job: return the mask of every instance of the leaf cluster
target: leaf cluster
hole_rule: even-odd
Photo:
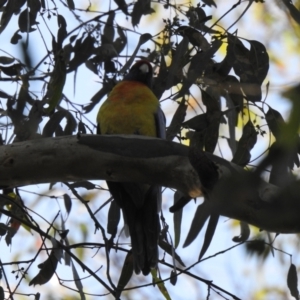
[[[178,104],[167,130],[167,139],[182,142],[188,141],[190,149],[189,159],[200,178],[205,201],[197,207],[183,247],[188,246],[195,240],[207,221],[208,223],[203,244],[198,257],[199,262],[203,258],[214,236],[219,217],[210,201],[212,192],[219,178],[218,167],[205,153],[216,153],[222,141],[226,141],[231,162],[241,167],[247,167],[254,161],[252,151],[261,138],[269,134],[269,152],[257,166],[256,176],[260,176],[266,169],[270,172],[270,183],[283,187],[290,182],[292,167],[300,165],[298,155],[300,151],[297,122],[285,122],[283,116],[266,102],[268,86],[269,57],[266,47],[258,40],[249,40],[221,27],[220,20],[214,23],[213,16],[207,14],[208,6],[212,12],[217,6],[213,0],[203,1],[197,5],[176,5],[174,1],[149,1],[139,0],[133,3],[123,0],[110,1],[111,6],[104,12],[85,10],[89,18],[83,22],[83,12],[73,0],[53,1],[54,8],[49,8],[49,3],[42,0],[2,1],[1,6],[0,34],[15,25],[18,29],[11,35],[10,43],[21,51],[22,58],[11,56],[2,45],[0,60],[1,83],[17,83],[14,93],[10,88],[0,89],[0,97],[2,105],[1,118],[8,120],[1,128],[2,144],[41,138],[94,132],[96,125],[89,119],[89,115],[130,67],[136,59],[146,59],[153,63],[155,71],[153,91],[161,101],[172,101]],[[85,206],[97,229],[101,231],[104,243],[98,247],[104,249],[107,265],[107,281],[102,280],[96,273],[90,270],[89,274],[104,287],[106,291],[118,298],[132,277],[132,253],[118,245],[119,224],[121,219],[120,209],[110,197],[98,210],[107,209],[108,218],[104,227],[98,220],[78,191],[95,189],[95,184],[88,182],[71,183],[65,183],[73,195]],[[51,240],[53,246],[47,249],[48,257],[40,267],[39,273],[30,281],[30,285],[43,284],[49,281],[56,272],[58,263],[63,256],[72,267],[73,278],[81,300],[85,298],[81,281],[74,265],[75,260],[84,270],[86,266],[71,253],[64,219],[60,230],[54,230],[55,226],[51,224],[50,228],[61,235],[57,240],[38,228],[23,202],[14,203],[11,210],[4,209],[10,200],[9,191],[4,190],[0,210],[11,219],[10,225],[0,224],[0,235],[6,237],[10,244],[18,229],[11,233],[16,221],[39,233],[44,240]],[[177,263],[186,266],[177,252],[182,237],[181,228],[183,219],[182,209],[192,199],[177,191],[174,195],[174,204],[171,210],[174,214],[174,244],[171,238],[169,227],[162,213],[159,246],[163,252],[173,259],[173,263],[168,280],[175,285],[178,274]],[[87,102],[76,103],[67,96],[67,82],[73,80],[75,91],[86,87],[75,80],[79,72],[85,72],[97,76],[101,84],[99,89]],[[157,10],[167,11],[174,17],[162,19],[163,25],[155,34],[138,30],[145,18],[154,16]],[[110,256],[113,249],[126,253],[118,284],[114,284],[110,272]],[[42,56],[37,63],[30,47],[33,35],[40,40]],[[164,285],[161,274],[153,271],[153,279],[166,299],[170,297]],[[296,293],[294,269],[288,274],[288,284],[295,298]],[[242,224],[241,236],[235,240],[244,243],[249,236],[247,224]],[[66,194],[63,198],[68,215],[72,213],[71,199]],[[131,21],[131,25],[127,27],[121,25],[120,16]],[[286,3],[297,21],[297,14],[292,4]],[[193,118],[186,118],[190,109],[195,110],[196,114]],[[209,292],[219,288],[206,282]],[[220,135],[224,127],[227,131],[227,137]],[[71,16],[77,22],[75,27],[70,20]],[[258,185],[257,181],[253,180],[252,185]],[[132,49],[132,40],[136,41]],[[240,129],[241,135],[235,134]]]

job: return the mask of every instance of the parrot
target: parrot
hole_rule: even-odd
[[[152,91],[153,71],[151,64],[146,60],[140,60],[135,63],[121,81],[114,86],[107,98],[100,108],[97,117],[97,134],[126,134],[131,135],[133,134],[166,139],[165,116],[160,106],[159,100]],[[127,182],[115,182],[107,181],[108,187],[112,196],[122,211],[124,221],[127,226],[131,240],[131,244],[133,257],[133,267],[136,274],[140,274],[141,270],[144,275],[148,275],[151,269],[157,268],[158,258],[158,241],[160,229],[159,218],[159,212],[161,205],[161,186]]]

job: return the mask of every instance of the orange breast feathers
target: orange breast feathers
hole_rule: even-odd
[[[159,101],[152,91],[144,84],[136,81],[122,81],[115,86],[109,95],[107,99],[100,108],[99,112],[97,116],[97,120],[100,126],[100,134],[138,134],[148,136],[157,137],[157,132],[155,119],[155,115],[159,107]]]

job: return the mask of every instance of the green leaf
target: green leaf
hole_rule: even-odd
[[[119,37],[113,42],[113,46],[116,51],[118,54],[122,52],[124,49],[127,43],[127,38],[124,32],[123,28],[118,25],[117,26],[117,30]]]
[[[66,31],[67,24],[65,18],[61,15],[58,14],[57,16],[57,20],[59,28],[57,35],[57,50],[62,48],[62,44],[64,40],[67,35],[67,29]]]
[[[89,35],[85,38],[84,39],[85,35],[83,34],[81,38],[77,40],[74,47],[73,48],[74,53],[74,57],[69,63],[69,67],[68,72],[70,72],[76,70],[81,64],[86,62],[91,55],[94,54],[95,50],[94,46],[95,40],[91,35]]]
[[[62,98],[62,94],[66,79],[66,68],[64,60],[59,56],[57,57],[56,57],[54,69],[52,72],[46,95],[45,96],[46,99],[49,106],[45,108],[45,112],[48,113],[52,112],[56,107],[58,105]]]
[[[166,137],[167,140],[172,141],[177,135],[180,131],[181,127],[186,115],[187,106],[184,98],[183,97],[177,109],[167,130]]]
[[[250,50],[246,48],[239,38],[233,35],[228,34],[228,44],[227,51],[231,61],[233,61],[233,67],[235,74],[240,77],[241,86],[243,91],[246,96],[247,100],[254,102],[261,101],[262,96],[261,85],[268,71],[269,65],[269,60],[268,55],[264,46],[260,43],[256,41],[249,41],[251,48]]]
[[[210,7],[212,6],[217,7],[216,3],[212,0],[202,0],[202,2]]]
[[[75,9],[75,5],[73,0],[67,0],[67,4],[70,9],[73,10]]]
[[[66,117],[66,121],[67,119],[66,125],[63,132],[64,135],[72,135],[74,131],[75,131],[77,127],[77,123],[75,118],[73,114],[68,111],[67,110]]]
[[[12,37],[10,42],[12,43],[10,44],[17,44],[20,39],[22,39],[22,37],[19,33],[19,30],[17,30]]]
[[[300,24],[300,12],[293,4],[291,0],[283,0],[282,2],[284,3],[289,10],[290,14],[295,21],[299,24]]]
[[[126,0],[114,0],[114,2],[118,5],[119,9],[121,9],[124,14],[129,15],[127,7],[128,7],[128,6],[125,1]]]
[[[250,49],[250,53],[249,57],[251,65],[252,65],[254,76],[256,80],[255,82],[261,85],[266,77],[268,73],[269,67],[269,56],[265,47],[262,43],[259,42],[254,40],[250,40],[249,42],[251,46]]]
[[[118,225],[120,220],[121,211],[119,206],[118,205],[115,200],[113,200],[110,205],[109,212],[108,210],[107,228],[107,232],[113,236],[115,236],[117,232]]]
[[[198,235],[203,227],[206,221],[209,217],[211,214],[211,210],[210,206],[207,201],[198,206],[193,219],[191,226],[186,239],[184,243],[183,247],[186,247],[192,243]]]
[[[174,270],[172,270],[170,276],[170,283],[174,286],[176,285],[178,277],[176,271]]]
[[[219,136],[219,126],[221,121],[222,113],[220,107],[220,99],[218,99],[214,96],[212,96],[207,92],[202,89],[201,90],[203,104],[207,107],[206,117],[208,124],[208,126],[205,132],[204,141],[205,151],[212,153],[213,153],[217,144]]]
[[[13,63],[15,60],[16,59],[12,57],[0,56],[0,64],[4,64],[4,65]]]
[[[131,15],[132,19],[132,26],[134,27],[138,25],[143,14],[144,15],[150,14],[155,11],[151,8],[151,1],[149,0],[138,0],[135,4]]]
[[[162,82],[166,80],[165,86],[165,89],[168,89],[180,82],[181,78],[178,78],[178,74],[180,74],[185,63],[182,62],[184,62],[186,53],[188,49],[189,41],[187,37],[184,37],[179,44],[178,44],[175,52],[173,52],[173,56],[172,59],[171,64],[168,69],[167,77],[167,81],[165,78],[161,78]]]
[[[101,37],[102,45],[105,44],[112,44],[114,39],[115,30],[113,24],[115,18],[115,14],[114,11],[111,11],[109,14],[103,31],[103,35]]]
[[[211,43],[211,47],[205,51],[200,51],[194,55],[190,62],[190,66],[187,74],[187,78],[183,82],[182,88],[175,98],[183,97],[185,94],[189,94],[189,90],[192,84],[196,83],[198,79],[204,78],[206,72],[211,73],[215,69],[215,64],[212,58],[213,58],[215,54],[221,46],[223,42],[219,40],[215,40]]]
[[[58,111],[52,114],[49,120],[44,127],[42,135],[45,137],[52,137],[60,123],[66,115],[66,111],[64,110],[60,110],[62,111]]]
[[[164,297],[167,300],[171,300],[171,298],[167,290],[163,281],[161,281],[161,278],[159,274],[156,269],[152,269],[151,272],[152,276],[154,280],[154,283],[156,283],[161,293]]]
[[[229,75],[228,75],[224,83],[224,88],[227,90],[228,94],[234,105],[236,112],[235,126],[237,126],[238,122],[238,114],[243,111],[244,98],[241,90],[241,86],[239,81],[235,76]]]
[[[89,113],[101,100],[104,96],[108,94],[113,87],[113,85],[112,81],[108,81],[110,82],[104,82],[101,89],[91,98],[90,103],[84,106],[83,109],[85,113]]]
[[[13,14],[18,12],[24,4],[25,4],[26,0],[9,0],[3,10],[0,23],[0,32],[1,34],[10,21],[11,18]]]
[[[34,285],[42,285],[46,283],[51,279],[55,272],[57,267],[58,262],[58,258],[56,256],[55,251],[57,250],[53,249],[47,260],[42,263],[38,266],[40,269],[39,273],[29,282],[29,286]]]
[[[37,29],[31,27],[36,24],[35,18],[36,16],[27,8],[23,11],[20,13],[18,21],[19,29],[22,32],[31,32],[36,30]]]
[[[161,238],[159,238],[159,243],[158,243],[161,249],[162,249],[172,257],[178,261],[181,265],[185,267],[185,265],[184,263],[178,254],[176,253],[174,248],[168,243]]]
[[[280,139],[281,132],[285,123],[285,122],[281,114],[276,110],[270,107],[269,108],[269,109],[265,116],[269,128],[276,139],[276,140]]]
[[[236,152],[233,157],[232,162],[233,162],[241,166],[246,166],[249,162],[251,158],[251,154],[250,152],[255,145],[257,141],[257,133],[251,121],[252,120],[249,120],[243,129],[243,133],[238,143]]]
[[[12,77],[12,76],[16,76],[20,75],[21,71],[23,68],[23,66],[21,64],[17,63],[18,64],[14,64],[8,67],[0,66],[0,70],[6,75]]]
[[[182,209],[178,209],[180,210],[175,211],[173,215],[174,229],[174,244],[175,250],[178,246],[180,241],[181,230],[182,214]],[[174,205],[183,197],[182,193],[181,193],[178,191],[177,190],[174,194]]]
[[[83,286],[80,278],[73,262],[72,263],[72,268],[73,278],[78,291],[79,291],[80,297],[81,300],[85,300],[86,299],[85,295],[83,291]]]
[[[126,286],[130,280],[133,274],[133,268],[134,270],[133,263],[133,256],[131,251],[127,253],[121,272],[117,286],[117,292],[116,299],[118,299],[121,294],[121,293]]]
[[[64,194],[63,196],[64,200],[64,204],[67,212],[69,214],[71,210],[72,206],[72,202],[70,196],[68,194]]]
[[[206,113],[202,113],[204,114],[200,114],[188,120],[183,123],[182,124],[183,127],[192,129],[198,131],[204,131],[208,126],[207,118]]]
[[[0,286],[0,300],[4,300],[5,299],[4,296],[4,291],[2,286]]]
[[[9,229],[7,225],[3,223],[0,223],[0,236],[4,236],[6,234]]]
[[[201,260],[201,259],[207,250],[211,242],[216,228],[218,223],[219,217],[219,215],[217,214],[212,213],[210,217],[210,218],[206,231],[203,245],[199,256],[199,260]]]
[[[293,264],[291,264],[291,265],[288,272],[287,279],[287,284],[291,294],[296,300],[299,300],[299,293],[297,285],[298,283],[297,273],[296,266]]]

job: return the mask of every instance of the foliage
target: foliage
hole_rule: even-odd
[[[167,139],[188,144],[193,151],[190,158],[196,162],[205,160],[204,151],[221,155],[227,151],[226,158],[242,167],[253,167],[252,153],[256,145],[267,139],[269,144],[259,155],[271,149],[259,165],[259,175],[268,169],[270,183],[281,186],[292,178],[290,169],[300,166],[298,155],[300,150],[298,134],[299,120],[296,113],[286,122],[279,111],[266,102],[269,84],[266,80],[269,69],[269,56],[266,48],[259,40],[252,40],[231,30],[239,18],[226,28],[221,27],[222,18],[240,6],[240,1],[228,7],[222,17],[215,21],[214,14],[217,4],[212,0],[203,1],[197,4],[177,4],[173,1],[129,1],[121,0],[109,1],[109,7],[95,9],[90,2],[83,8],[74,0],[60,1],[29,0],[17,1],[0,1],[1,12],[0,33],[10,39],[11,46],[1,45],[0,65],[2,86],[0,92],[2,106],[1,119],[2,144],[42,138],[96,132],[94,118],[96,107],[137,58],[146,58],[154,64],[156,73],[154,91],[162,103],[167,102],[174,108],[167,132]],[[132,277],[132,257],[128,247],[123,246],[120,236],[120,213],[114,201],[110,198],[106,188],[90,182],[65,183],[52,185],[29,209],[25,199],[36,192],[16,187],[3,189],[1,204],[2,219],[6,215],[9,221],[1,224],[0,232],[7,245],[13,248],[21,224],[29,231],[39,235],[33,238],[38,245],[30,249],[34,257],[25,261],[21,255],[13,261],[1,263],[2,286],[0,292],[0,299],[14,297],[20,292],[18,288],[21,282],[30,280],[29,285],[43,285],[56,275],[61,286],[75,290],[81,299],[85,299],[89,293],[84,279],[88,278],[91,285],[99,285],[98,297],[113,294],[116,298],[126,296],[130,289],[136,289],[146,283]],[[193,273],[189,270],[200,262],[213,239],[219,216],[212,211],[208,201],[204,202],[197,207],[184,246],[189,246],[196,238],[207,220],[209,220],[202,248],[193,257],[194,263],[186,268],[177,248],[182,238],[183,206],[190,201],[178,191],[174,194],[174,204],[182,207],[174,213],[174,224],[168,224],[165,218],[166,210],[161,213],[161,233],[159,243],[164,258],[160,263],[161,272],[152,271],[153,280],[165,299],[170,299],[168,281],[175,286],[178,277],[184,274],[207,285],[207,299],[212,299],[215,292],[223,297],[240,298],[221,287]],[[267,256],[274,250],[268,240],[247,241],[250,233],[248,225],[241,223],[241,235],[234,241],[246,245],[249,252]],[[68,224],[68,217],[76,214],[84,208],[95,225],[95,231],[101,230],[102,240],[90,242],[91,228],[77,220]],[[98,90],[91,97],[76,103],[69,94],[72,86],[75,94],[85,97],[88,89],[86,79],[91,74],[100,82]],[[55,198],[65,212],[65,217],[59,211],[55,216],[38,209],[39,202],[47,198]],[[208,197],[216,179],[216,167],[212,166],[201,180]],[[296,268],[292,263],[287,279],[292,296],[298,297]],[[139,27],[147,17],[153,22],[160,23],[149,33],[140,31]],[[299,23],[299,11],[290,1],[283,1],[295,21]],[[290,98],[296,112],[300,111],[295,95],[299,95],[297,87],[290,91]],[[8,282],[6,274],[10,264],[14,267],[17,283]],[[100,256],[97,267],[87,265],[85,258],[94,254]],[[66,279],[63,272],[58,266],[62,264],[68,266],[70,277]],[[251,5],[266,5],[250,0],[240,17],[242,18]],[[95,189],[105,201],[97,209]],[[40,272],[31,270],[41,258]],[[19,50],[19,55],[10,53],[9,46]],[[157,20],[160,12],[170,17]],[[34,289],[35,298],[40,299],[39,291]],[[193,109],[196,114],[193,118],[187,118]],[[81,225],[81,236],[74,234]],[[168,226],[174,226],[174,236]],[[67,193],[53,192],[69,189]],[[23,296],[33,295],[26,291]],[[73,207],[76,200],[80,203]]]

